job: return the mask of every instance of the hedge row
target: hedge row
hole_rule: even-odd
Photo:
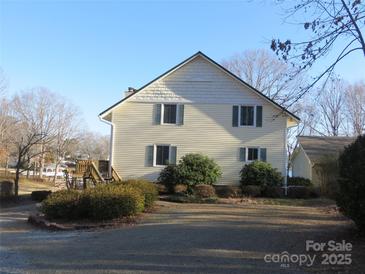
[[[101,185],[81,192],[76,190],[63,190],[50,194],[47,199],[43,201],[41,209],[48,219],[79,219],[106,220],[115,218],[135,215],[152,206],[157,197],[157,190],[153,184],[142,180],[133,180],[124,182],[117,184]]]

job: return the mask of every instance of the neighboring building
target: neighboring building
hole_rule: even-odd
[[[168,163],[174,164],[184,155],[188,153],[202,153],[212,158],[220,165],[223,173],[220,184],[239,184],[239,173],[243,165],[254,160],[261,160],[269,162],[284,175],[286,174],[287,158],[286,144],[287,128],[297,125],[299,118],[265,96],[202,53],[199,52],[192,56],[141,88],[137,90],[131,89],[127,92],[126,97],[100,114],[101,119],[111,125],[111,166],[124,178],[141,177],[151,180],[156,180],[161,170]]]
[[[291,160],[292,170],[292,175],[295,176],[307,178],[311,180],[316,184],[320,184],[322,179],[321,178],[321,166],[325,161],[333,159],[337,159],[344,147],[350,144],[355,141],[355,137],[340,137],[336,136],[332,137],[314,136],[299,136],[297,137],[299,145],[298,147],[294,152]]]

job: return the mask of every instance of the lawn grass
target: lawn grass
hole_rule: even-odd
[[[300,206],[309,207],[334,206],[336,202],[332,200],[327,198],[323,198],[303,199],[283,198],[255,198],[255,199],[259,204],[274,205],[296,206]]]
[[[44,190],[49,190],[53,191],[57,189],[52,181],[35,179],[22,177],[19,182],[19,195],[24,195],[29,194],[33,191]],[[0,176],[0,182],[3,181],[13,181],[14,179],[14,175],[9,175],[11,176]]]

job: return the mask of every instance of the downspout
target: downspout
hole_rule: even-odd
[[[109,158],[108,173],[110,177],[112,175],[112,171],[113,149],[113,143],[114,125],[113,123],[103,119],[103,118],[99,116],[99,119],[103,122],[111,126],[110,136],[109,153]]]
[[[284,147],[285,165],[284,188],[284,193],[286,197],[287,195],[287,179],[288,173],[287,175],[288,165],[288,160],[287,143],[287,139],[288,129],[289,128],[285,127],[284,134]]]

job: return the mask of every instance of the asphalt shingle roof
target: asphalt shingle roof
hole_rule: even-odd
[[[336,136],[332,137],[316,136],[298,136],[297,138],[301,146],[313,164],[318,163],[326,156],[337,155],[344,149],[344,147],[355,141],[356,137],[340,137]]]

